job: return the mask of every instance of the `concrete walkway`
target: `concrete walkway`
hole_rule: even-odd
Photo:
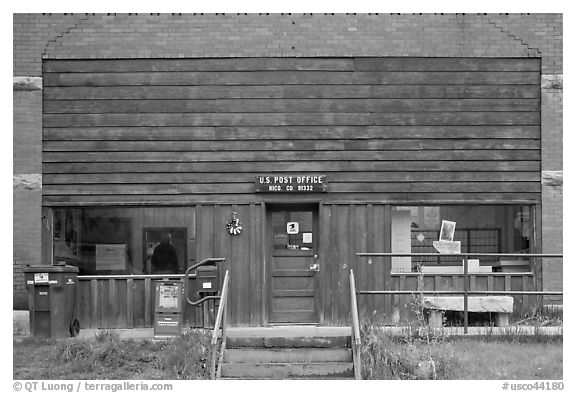
[[[321,336],[326,337],[343,336],[350,335],[351,331],[349,327],[326,327],[304,326],[280,326],[276,327],[251,327],[227,328],[227,335],[231,337],[310,337]],[[154,339],[154,333],[153,328],[137,328],[133,329],[108,329],[118,334],[122,338],[145,339]],[[81,329],[79,338],[94,338],[100,329]]]
[[[351,327],[307,326],[274,326],[272,327],[247,327],[227,328],[227,334],[231,337],[237,336],[250,337],[290,337],[305,336],[309,337],[320,336],[342,336],[351,334]],[[538,327],[532,326],[510,326],[508,327],[468,327],[468,335],[534,335],[538,334],[551,335],[563,335],[563,326]],[[111,330],[118,334],[120,338],[145,339],[154,339],[154,332],[152,328],[135,328],[131,329],[80,329],[79,338],[93,338],[100,330]],[[29,335],[29,316],[28,311],[13,311],[14,336],[24,337]],[[433,329],[435,335],[444,336],[455,336],[464,335],[464,327],[444,327],[439,329]],[[386,326],[381,328],[390,335],[414,334],[418,329],[399,326]]]

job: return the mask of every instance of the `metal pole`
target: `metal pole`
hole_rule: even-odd
[[[468,257],[466,254],[464,257],[464,334],[468,334]]]

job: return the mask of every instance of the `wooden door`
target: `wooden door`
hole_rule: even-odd
[[[318,211],[317,206],[295,206],[293,207],[275,207],[268,210],[268,246],[271,263],[269,270],[269,286],[268,307],[269,323],[287,324],[318,323],[319,319],[318,273],[321,267],[318,262]]]

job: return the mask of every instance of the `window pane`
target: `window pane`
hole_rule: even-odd
[[[432,243],[439,240],[443,220],[455,222],[456,224],[453,240],[461,242],[461,252],[476,253],[529,253],[531,246],[530,241],[533,237],[530,212],[530,206],[506,205],[485,205],[479,206],[457,205],[441,205],[439,206],[401,206],[393,207],[392,220],[392,252],[437,253]],[[413,257],[411,258],[397,259],[397,266],[402,266],[409,271],[415,271],[417,263],[425,265],[431,265],[440,263],[440,257]],[[500,267],[500,262],[498,257],[480,257],[480,265],[491,266],[496,270]],[[461,265],[461,260],[443,258],[442,265]]]
[[[54,210],[54,221],[53,230],[55,262],[62,262],[79,267],[81,275],[114,274],[172,274],[183,273],[187,267],[194,263],[194,239],[187,237],[194,233],[194,211],[189,208],[59,208]]]
[[[313,229],[313,211],[277,211],[272,213],[273,241],[273,248],[278,250],[282,249],[297,250],[312,250],[314,238]]]

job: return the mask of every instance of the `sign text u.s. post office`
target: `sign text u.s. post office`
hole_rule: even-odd
[[[327,191],[327,180],[325,175],[276,175],[274,176],[256,176],[255,183],[255,192],[268,193],[318,193]]]

